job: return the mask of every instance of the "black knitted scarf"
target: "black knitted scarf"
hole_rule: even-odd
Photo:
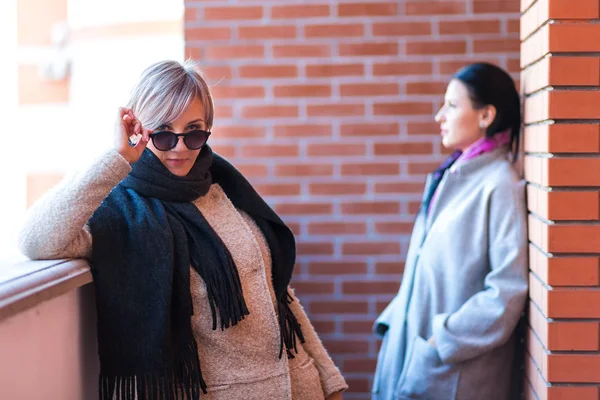
[[[232,165],[205,145],[188,176],[178,177],[170,173],[153,153],[146,149],[129,174],[108,196],[89,221],[93,240],[93,257],[91,265],[95,286],[98,317],[98,344],[101,368],[99,384],[101,400],[144,400],[199,399],[201,390],[206,394],[206,385],[202,377],[197,347],[191,327],[192,304],[189,276],[190,264],[205,282],[212,316],[212,329],[225,329],[241,322],[248,313],[237,268],[229,251],[192,201],[207,193],[212,183],[218,183],[235,206],[252,217],[265,237],[271,252],[273,285],[276,292],[281,339],[279,357],[286,351],[288,357],[293,358],[292,350],[296,350],[296,336],[303,343],[301,327],[288,306],[292,299],[287,290],[295,261],[295,242],[292,232]]]

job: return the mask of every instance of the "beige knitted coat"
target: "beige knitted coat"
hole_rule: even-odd
[[[271,260],[268,246],[262,234],[252,219],[235,208],[219,185],[213,184],[207,194],[194,202],[229,250],[239,271],[244,295],[250,314],[239,324],[225,330],[212,330],[211,314],[204,283],[194,269],[190,267],[191,289],[194,307],[192,326],[198,345],[203,374],[208,387],[208,395],[200,396],[204,400],[317,400],[347,388],[344,378],[331,360],[297,299],[290,306],[302,327],[306,342],[298,347],[299,353],[294,359],[279,358],[279,327],[276,311],[276,301],[271,279]],[[31,259],[92,258],[92,240],[87,221],[109,193],[131,170],[130,166],[115,150],[107,152],[85,170],[64,180],[30,208],[19,241],[21,251]]]

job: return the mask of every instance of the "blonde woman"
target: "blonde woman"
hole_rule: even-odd
[[[291,399],[295,400],[338,399],[348,386],[327,353],[289,285],[295,260],[295,243],[291,231],[231,164],[213,152],[207,144],[213,125],[214,107],[209,87],[194,66],[167,60],[151,66],[143,73],[126,108],[118,109],[114,137],[114,148],[77,175],[62,182],[31,208],[20,238],[21,251],[32,259],[89,258],[95,285],[98,316],[98,340],[101,371],[99,392],[101,399],[219,399],[236,400]]]

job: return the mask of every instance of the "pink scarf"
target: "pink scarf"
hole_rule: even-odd
[[[506,130],[498,133],[491,137],[485,137],[480,139],[467,148],[450,168],[450,173],[455,173],[457,166],[482,154],[490,152],[500,147],[510,144],[511,139],[510,130]]]

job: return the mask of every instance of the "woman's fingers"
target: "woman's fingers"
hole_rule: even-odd
[[[137,135],[136,135],[138,139],[136,144],[135,144],[134,148],[138,153],[138,158],[142,153],[146,147],[148,143],[148,140],[146,136],[142,130],[142,133]]]
[[[148,142],[143,136],[139,138],[139,139],[135,145],[134,147],[136,151],[138,151],[141,156],[142,151],[146,148]]]
[[[124,107],[119,107],[119,116],[122,132],[128,142],[133,144],[136,150],[143,151],[150,139],[150,135],[154,131],[144,128],[141,122],[135,116],[132,110]]]
[[[143,131],[142,135],[147,142],[150,140],[150,134],[154,133],[153,132],[152,130],[148,129],[143,129]]]
[[[137,135],[142,135],[146,137],[146,140],[149,140],[149,136],[145,134],[146,129],[142,126],[141,121],[138,120],[130,109],[126,109],[123,116],[123,120],[129,123],[129,125],[131,128],[130,133]]]

